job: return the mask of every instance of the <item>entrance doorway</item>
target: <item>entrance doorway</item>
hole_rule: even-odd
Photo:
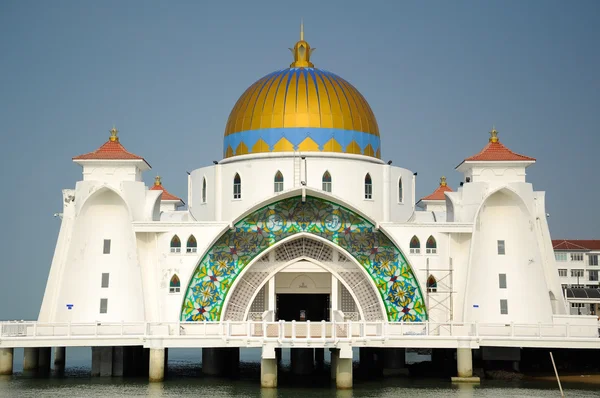
[[[285,294],[277,294],[276,301],[277,299],[277,320],[292,321],[329,321],[330,303],[330,294]]]

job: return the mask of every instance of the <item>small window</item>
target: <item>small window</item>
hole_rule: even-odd
[[[106,298],[101,298],[100,301],[100,313],[102,314],[106,314],[107,312],[108,299]]]
[[[566,262],[567,260],[567,253],[563,252],[555,252],[555,260],[561,262]]]
[[[284,179],[282,173],[279,171],[276,172],[274,179],[274,191],[275,193],[282,192],[284,188]]]
[[[589,257],[589,265],[592,266],[598,266],[598,255],[596,254],[590,254]]]
[[[427,280],[427,291],[430,292],[436,292],[437,290],[437,282],[434,276],[432,275],[430,275]]]
[[[584,275],[584,270],[582,269],[572,269],[571,272],[571,277],[583,277]]]
[[[399,178],[398,183],[398,201],[399,203],[403,203],[403,189],[402,180],[403,179]]]
[[[369,173],[367,173],[365,177],[364,182],[365,199],[372,199],[372,181],[371,177]]]
[[[506,299],[501,299],[500,302],[500,313],[503,314],[508,314],[508,304]]]
[[[111,244],[111,240],[109,239],[104,239],[103,244],[103,254],[110,254]]]
[[[176,235],[174,235],[170,243],[170,252],[173,253],[180,253],[181,251],[181,243],[180,238]]]
[[[196,253],[197,251],[197,242],[193,234],[189,236],[186,247],[186,252],[189,253]]]
[[[171,279],[170,281],[169,288],[169,292],[172,293],[179,293],[180,291],[180,280],[176,274],[174,274]]]
[[[567,277],[567,269],[558,269],[558,273],[560,277]]]
[[[327,171],[323,174],[322,181],[322,187],[323,191],[328,192],[330,193],[332,190],[332,178],[329,172]]]
[[[506,289],[507,287],[507,283],[506,274],[499,274],[499,288],[502,289]]]
[[[426,253],[429,254],[436,254],[437,252],[437,246],[435,238],[432,236],[430,236],[426,242]]]
[[[419,237],[413,236],[410,242],[410,246],[409,244],[411,254],[420,254],[420,242],[418,238]]]
[[[498,255],[505,255],[505,241],[503,240],[498,240],[497,243]]]
[[[203,178],[202,187],[202,203],[206,203],[207,192],[206,191],[207,189],[206,178]]]
[[[598,281],[599,279],[598,270],[589,270],[589,281]]]
[[[583,261],[583,253],[570,253],[571,261]]]
[[[233,198],[236,199],[241,199],[241,178],[239,174],[237,172],[234,178],[233,189]]]
[[[109,273],[102,273],[101,283],[101,287],[104,288],[108,288],[109,286]]]

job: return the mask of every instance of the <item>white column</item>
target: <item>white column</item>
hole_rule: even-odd
[[[261,387],[266,388],[277,388],[277,362],[276,353],[274,347],[266,346],[262,348],[261,363]]]
[[[150,351],[149,377],[149,382],[159,382],[164,380],[165,368],[165,348],[151,348]]]
[[[13,375],[13,360],[14,348],[0,348],[0,375]]]
[[[353,356],[352,348],[348,346],[349,347],[342,347],[339,351],[339,356],[336,362],[336,385],[338,389],[351,389],[353,384],[353,373],[352,354]]]
[[[276,308],[276,295],[275,290],[276,292],[275,283],[275,276],[273,276],[273,277],[269,279],[268,284],[268,310],[273,312],[274,315]]]
[[[332,274],[331,275],[331,291],[330,304],[331,306],[330,321],[334,321],[334,311],[339,309],[339,282],[336,277]]]
[[[37,371],[39,358],[39,352],[38,348],[29,347],[24,348],[24,352],[23,371]]]
[[[457,348],[457,363],[458,377],[472,377],[473,373],[472,360],[472,353],[471,348]]]
[[[63,373],[65,369],[66,357],[66,347],[55,347],[54,352],[54,371],[59,374]]]

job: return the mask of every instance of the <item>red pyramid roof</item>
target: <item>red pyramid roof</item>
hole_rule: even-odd
[[[453,191],[449,186],[445,185],[440,185],[433,193],[427,196],[422,198],[421,200],[445,200],[445,192],[453,192]]]
[[[501,143],[498,138],[498,133],[494,128],[490,131],[491,137],[487,145],[476,155],[464,159],[464,161],[535,161],[535,158],[515,153]]]
[[[114,127],[111,131],[111,136],[108,141],[95,151],[73,157],[73,160],[141,160],[148,164],[143,158],[126,150],[120,142],[117,136],[117,131]]]
[[[182,199],[168,192],[162,185],[161,179],[157,176],[155,180],[155,184],[149,189],[154,191],[158,190],[163,191],[161,201],[180,201],[183,203]]]

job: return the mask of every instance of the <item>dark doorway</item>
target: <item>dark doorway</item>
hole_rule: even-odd
[[[321,320],[329,321],[329,294],[277,294],[277,320],[294,321],[323,321]]]

